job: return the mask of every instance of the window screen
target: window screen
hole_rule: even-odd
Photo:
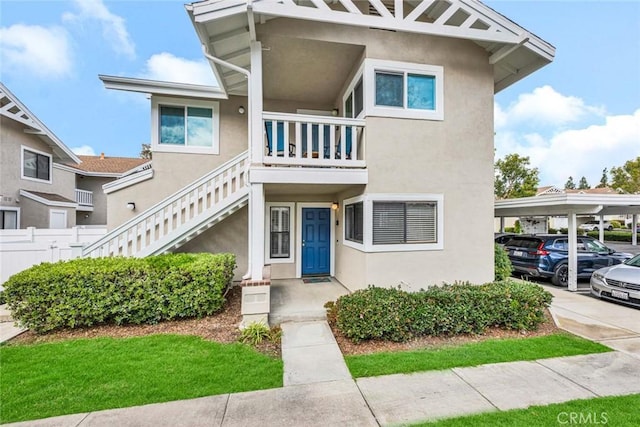
[[[345,206],[345,239],[359,243],[363,243],[364,216],[363,215],[363,202],[357,202],[359,203],[350,204]]]
[[[270,258],[290,258],[290,207],[270,207]]]

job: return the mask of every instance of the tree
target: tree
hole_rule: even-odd
[[[578,187],[580,190],[590,189],[590,186],[587,181],[585,177],[583,176],[580,180]]]
[[[504,159],[497,160],[495,164],[495,172],[494,193],[499,198],[516,198],[534,196],[539,182],[538,169],[529,167],[529,157],[521,156],[517,154],[507,154]]]
[[[617,190],[632,194],[640,194],[640,156],[633,160],[629,160],[621,167],[615,167],[611,168],[611,186]]]
[[[597,188],[604,188],[608,187],[609,184],[608,183],[607,168],[604,168],[600,182],[596,187]]]
[[[576,187],[574,182],[572,176],[569,176],[569,177],[566,183],[565,184],[564,188],[567,189],[575,189]]]
[[[144,144],[143,142],[142,147],[140,154],[140,158],[152,160],[152,152],[150,146],[150,144]]]

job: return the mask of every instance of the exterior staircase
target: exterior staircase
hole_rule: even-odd
[[[248,152],[245,151],[217,168],[118,227],[82,250],[82,257],[130,256],[141,257],[169,252],[179,247],[248,204]]]

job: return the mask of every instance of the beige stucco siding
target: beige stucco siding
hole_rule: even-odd
[[[230,100],[220,100],[220,155],[153,152],[152,162],[154,174],[153,178],[112,193],[107,196],[109,207],[107,218],[108,229],[114,228],[189,184],[244,151],[248,149],[247,122],[247,113],[239,114],[237,109],[241,106],[247,107],[247,99],[243,97],[230,97]],[[137,210],[133,211],[127,210],[125,205],[129,202],[134,202]]]
[[[111,178],[103,178],[99,177],[79,176],[77,179],[77,188],[80,189],[92,192],[93,211],[78,211],[76,216],[77,220],[77,225],[105,225],[107,222],[107,197],[102,188],[103,185],[114,180]]]
[[[176,252],[187,252],[196,253],[200,252],[219,253],[232,253],[236,255],[236,268],[234,272],[234,280],[239,281],[246,272],[248,265],[248,261],[247,257],[248,251],[248,208],[244,207],[213,227],[178,249]]]
[[[19,196],[20,190],[32,191],[57,194],[73,201],[75,200],[75,173],[52,167],[51,183],[21,178],[22,172],[22,146],[44,153],[53,155],[51,148],[38,137],[24,132],[24,126],[14,121],[2,116],[0,122],[0,162],[2,166],[0,170],[0,193],[4,197],[12,200],[3,200],[2,207],[20,207],[20,228],[32,227],[49,228],[49,207],[39,203],[31,201]],[[75,225],[75,209],[70,209],[67,215],[67,219],[69,226]],[[55,209],[68,210],[65,208],[56,208]],[[55,163],[55,157],[51,160]]]

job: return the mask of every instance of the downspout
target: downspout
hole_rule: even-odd
[[[207,46],[202,44],[203,53],[206,58],[215,63],[241,73],[247,77],[247,95],[249,101],[251,98],[250,71],[236,65],[215,57],[209,54]],[[248,268],[246,273],[242,276],[243,280],[251,279],[251,250],[249,246],[248,255]],[[249,103],[248,113],[249,121],[249,126],[251,126],[252,121],[253,109]],[[249,224],[248,231],[248,244],[251,245],[252,239],[252,228]],[[249,141],[249,163],[251,163],[251,142]],[[249,140],[251,135],[250,128],[249,130]],[[244,178],[248,180],[248,176]],[[251,221],[251,217],[249,217],[249,221]]]

